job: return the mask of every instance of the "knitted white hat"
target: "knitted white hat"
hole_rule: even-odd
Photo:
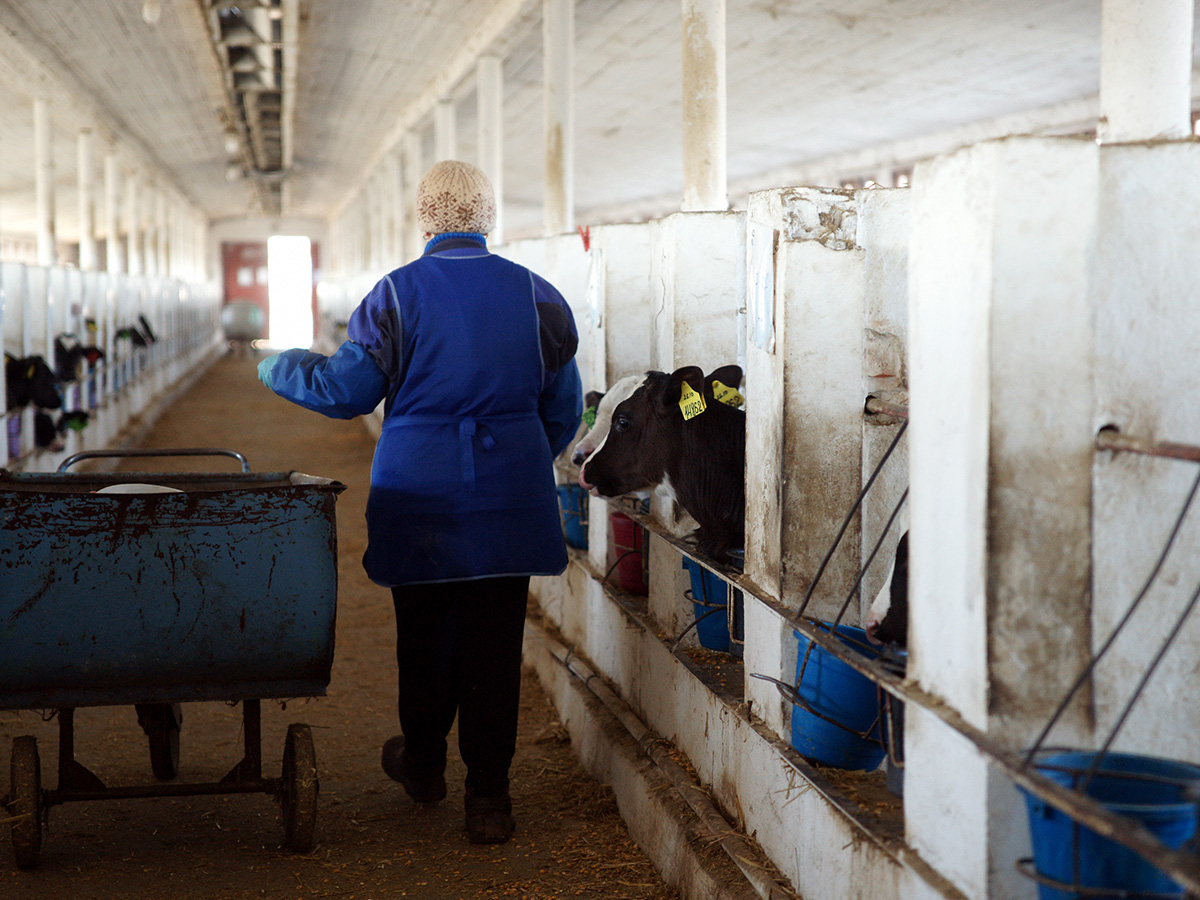
[[[423,232],[435,235],[450,232],[468,232],[486,234],[494,229],[496,217],[496,204],[492,187],[486,175],[474,165],[456,160],[444,160],[431,167],[419,183],[416,200],[418,228]]]

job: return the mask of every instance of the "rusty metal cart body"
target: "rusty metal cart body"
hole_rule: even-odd
[[[231,450],[201,450],[83,452],[67,459],[55,474],[0,473],[0,709],[56,710],[59,722],[58,785],[43,789],[35,737],[14,739],[8,805],[16,861],[23,869],[36,865],[43,821],[52,805],[79,800],[228,793],[266,792],[282,802],[286,847],[304,853],[312,847],[318,782],[310,728],[301,724],[289,725],[280,779],[262,776],[260,699],[323,696],[329,681],[333,655],[337,581],[335,499],[344,484],[297,473],[253,473],[242,455]],[[242,702],[245,757],[219,782],[109,786],[74,759],[73,713],[76,707],[134,704],[149,739],[153,772],[162,783],[176,776],[181,703],[193,701]],[[230,455],[241,461],[241,473],[66,473],[72,463],[92,456],[189,456]]]

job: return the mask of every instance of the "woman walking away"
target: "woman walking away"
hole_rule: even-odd
[[[508,774],[516,743],[524,614],[530,575],[559,575],[567,564],[551,461],[571,442],[581,415],[581,382],[574,358],[578,336],[569,307],[555,288],[530,270],[488,252],[485,238],[494,225],[496,206],[490,182],[477,167],[455,160],[434,164],[419,184],[417,219],[428,243],[422,257],[383,276],[356,308],[348,323],[348,340],[330,357],[296,348],[260,362],[259,379],[279,396],[327,416],[347,418],[370,413],[383,401],[384,421],[374,458],[367,508],[368,548],[362,562],[371,580],[392,590],[397,626],[400,734],[384,743],[382,767],[419,804],[437,803],[445,797],[446,738],[458,713],[460,753],[467,769],[465,797],[466,828],[473,843],[501,843],[515,831]]]

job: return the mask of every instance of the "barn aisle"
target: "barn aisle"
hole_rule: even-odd
[[[278,776],[287,724],[302,721],[312,725],[321,780],[316,848],[302,857],[282,851],[283,828],[278,806],[264,795],[202,797],[77,803],[52,808],[37,869],[17,872],[7,846],[0,867],[0,894],[8,900],[87,900],[91,898],[488,898],[619,897],[664,900],[675,896],[628,837],[608,790],[589,779],[575,762],[567,736],[534,676],[526,674],[512,790],[519,829],[510,843],[498,846],[471,846],[462,825],[462,765],[452,750],[447,801],[431,809],[417,809],[378,766],[381,743],[396,731],[394,629],[389,593],[367,581],[359,562],[365,545],[364,509],[374,443],[361,423],[330,420],[287,404],[257,382],[254,359],[229,356],[218,361],[151,429],[141,447],[228,447],[245,453],[255,471],[297,470],[342,481],[349,487],[338,499],[339,599],[335,663],[327,698],[263,703],[264,775]],[[101,707],[77,712],[77,759],[111,784],[151,781],[147,744],[131,707]],[[218,780],[241,758],[241,710],[221,703],[185,704],[179,777],[185,781]],[[56,785],[57,725],[34,712],[0,712],[0,747],[6,757],[14,735],[37,735],[45,786]],[[235,467],[232,459],[197,464],[169,459],[123,465],[126,471],[171,471]]]

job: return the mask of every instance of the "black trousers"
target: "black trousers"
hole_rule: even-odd
[[[446,763],[447,737],[457,714],[459,722],[459,752],[467,768],[466,787],[476,796],[501,796],[507,791],[509,768],[515,751],[521,675],[521,653],[529,577],[525,576],[403,586],[392,589],[397,621],[398,701],[400,725],[405,738],[405,761],[415,776],[443,772]]]

